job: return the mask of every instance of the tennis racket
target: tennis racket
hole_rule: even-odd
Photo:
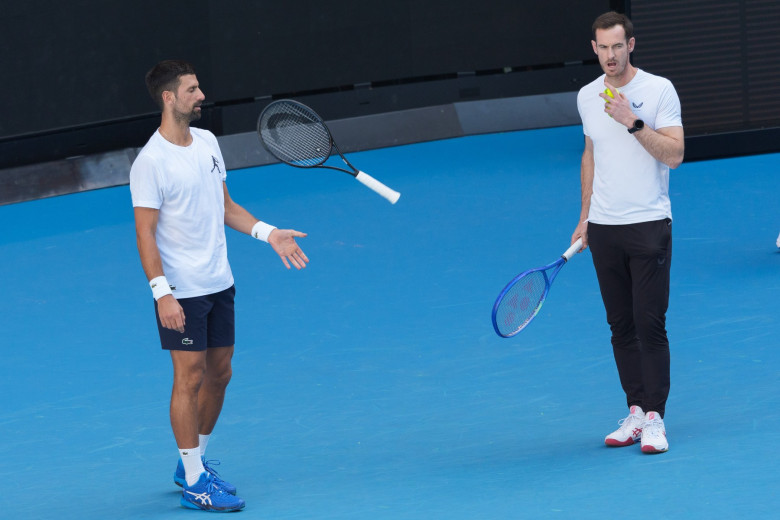
[[[514,336],[524,329],[534,318],[540,310],[548,294],[553,281],[563,266],[582,246],[582,239],[580,238],[566,250],[560,258],[548,265],[523,272],[510,281],[497,298],[492,310],[492,320],[495,331],[498,335],[506,338]]]
[[[394,204],[399,200],[400,194],[369,175],[355,168],[344,156],[337,147],[327,126],[314,110],[299,102],[287,99],[270,102],[261,113],[258,119],[257,131],[262,144],[274,157],[287,164],[295,167],[306,168],[321,167],[340,171],[350,174],[363,184]],[[350,170],[324,164],[331,154],[333,148]]]

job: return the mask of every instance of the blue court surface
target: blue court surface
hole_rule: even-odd
[[[233,382],[206,456],[221,459],[220,474],[235,485],[248,504],[239,519],[443,519],[766,518],[774,515],[780,482],[780,312],[780,253],[774,243],[780,228],[780,154],[690,163],[672,172],[674,251],[668,329],[672,347],[672,390],[666,416],[670,452],[644,456],[637,446],[609,450],[602,441],[627,412],[612,358],[607,325],[589,252],[575,256],[559,275],[540,316],[516,338],[501,339],[491,330],[490,313],[495,296],[517,272],[551,262],[567,248],[579,214],[580,130],[579,126],[460,138],[350,154],[353,163],[403,194],[394,206],[342,173],[277,165],[229,172],[231,196],[264,221],[310,233],[300,243],[312,261],[305,271],[287,271],[269,246],[229,230],[229,252],[237,286],[237,343]],[[0,447],[2,451],[2,519],[176,519],[205,514],[179,507],[180,490],[171,482],[177,454],[167,415],[172,371],[169,356],[159,348],[151,297],[137,254],[128,186],[0,207],[0,256],[3,270]]]

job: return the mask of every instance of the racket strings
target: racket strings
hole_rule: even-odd
[[[328,130],[319,118],[305,107],[290,103],[278,103],[270,110],[263,113],[260,122],[260,136],[272,154],[284,162],[292,165],[307,167],[319,165],[330,156],[332,140]]]
[[[547,278],[543,271],[533,271],[517,280],[505,293],[496,310],[495,323],[503,336],[515,333],[522,329],[536,314],[541,306],[545,295],[547,284]]]

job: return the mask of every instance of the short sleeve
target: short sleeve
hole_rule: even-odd
[[[162,182],[152,157],[143,153],[136,158],[131,168],[130,175],[130,187],[133,207],[144,207],[158,209],[162,206],[163,200],[163,189]]]
[[[663,89],[659,100],[658,111],[655,123],[656,129],[671,127],[682,127],[681,108],[681,104],[678,96],[672,84],[667,80]]]
[[[577,99],[577,108],[582,124],[583,129],[583,133],[585,136],[589,136],[589,131],[587,126],[586,119],[583,115],[583,110],[584,88],[578,92]]]

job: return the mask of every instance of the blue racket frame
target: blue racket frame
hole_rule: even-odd
[[[582,248],[582,239],[578,239],[562,256],[555,261],[547,265],[525,271],[518,275],[507,284],[498,296],[494,304],[492,312],[492,322],[495,332],[500,336],[506,338],[514,336],[526,328],[537,315],[542,307],[549,293],[552,283],[559,272],[571,257]],[[540,271],[544,279],[544,289],[531,314],[522,321],[514,330],[502,332],[501,327],[498,326],[497,317],[500,308],[506,296],[512,291],[515,286],[528,277]]]

